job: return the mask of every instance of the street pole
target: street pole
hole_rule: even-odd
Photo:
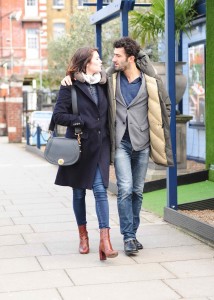
[[[11,69],[10,73],[12,76],[13,72],[13,42],[12,38],[13,40],[12,27],[12,12],[9,16],[10,26],[10,66],[11,64],[10,69]]]
[[[10,58],[11,70],[10,75],[14,74],[13,73],[14,62],[14,58],[13,41],[13,31],[12,20],[15,19],[16,21],[20,21],[19,20],[21,16],[22,12],[21,10],[19,11],[15,11],[10,13],[9,16],[10,32]]]
[[[40,66],[40,91],[42,88],[43,83],[42,80],[43,64],[42,59],[42,55],[41,40],[41,36],[42,32],[40,30],[38,31],[39,37],[39,50]]]

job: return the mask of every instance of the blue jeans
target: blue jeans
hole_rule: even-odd
[[[97,168],[92,189],[94,194],[96,205],[96,212],[98,219],[99,224],[99,228],[109,228],[109,208],[106,188],[104,187],[102,177],[98,166]],[[86,216],[86,204],[85,199],[86,193],[86,189],[81,189],[73,188],[73,209],[75,214],[76,220],[78,225],[84,225],[87,223]]]
[[[120,222],[120,229],[121,233],[124,237],[124,240],[135,239],[136,237],[136,233],[140,223],[140,213],[142,205],[144,183],[149,161],[149,154],[150,150],[149,147],[143,150],[139,151],[134,151],[130,142],[122,139],[120,146],[117,148],[115,158],[115,171],[117,180],[118,192],[117,203]]]

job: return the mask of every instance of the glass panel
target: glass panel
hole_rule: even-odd
[[[205,126],[205,44],[198,44],[196,45],[191,45],[188,50],[188,56],[189,74],[188,78],[189,94],[189,114],[193,116],[193,118],[190,122],[190,125],[200,125]]]

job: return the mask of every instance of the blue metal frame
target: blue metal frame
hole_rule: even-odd
[[[178,48],[178,61],[182,61],[183,59],[183,44],[182,33],[180,33],[179,43]],[[183,113],[183,100],[181,100],[178,105],[178,109],[181,114]]]
[[[174,167],[168,168],[167,171],[167,206],[173,209],[177,209],[177,180],[176,145],[176,110],[175,87],[175,2],[171,0],[165,0],[165,29],[166,37],[165,35],[166,43],[166,76],[167,88],[171,102],[171,118],[170,127],[172,146],[174,162]]]
[[[103,6],[103,2],[101,5],[102,0],[97,0],[97,12],[93,14],[90,18],[90,21],[92,25],[96,25],[96,32],[98,32],[98,34],[96,38],[96,46],[102,51],[100,47],[101,43],[101,36],[99,31],[98,26],[108,22],[113,19],[119,17],[121,18],[121,36],[128,36],[128,13],[129,11],[134,9],[134,6],[145,6],[147,7],[152,5],[150,4],[135,4],[135,0],[116,0],[108,5],[104,7]],[[94,4],[90,3],[86,3],[83,5],[87,6],[88,5],[92,6]],[[99,6],[98,4],[99,1]]]
[[[166,15],[165,24],[166,39],[167,51],[166,58],[167,88],[171,101],[172,106],[171,113],[171,121],[170,128],[172,140],[172,145],[173,155],[175,166],[167,169],[167,206],[174,209],[177,209],[177,173],[176,150],[176,112],[175,89],[175,30],[174,32],[175,16],[174,12],[175,6],[175,0],[165,0],[165,7]],[[92,15],[90,19],[91,23],[92,24],[96,25],[96,45],[100,51],[100,56],[102,51],[101,42],[101,25],[119,16],[120,16],[121,20],[121,36],[128,36],[128,12],[133,9],[135,5],[138,6],[150,6],[150,4],[135,4],[135,0],[116,0],[112,3],[103,8],[102,7],[103,5],[102,0],[97,0],[97,12]]]

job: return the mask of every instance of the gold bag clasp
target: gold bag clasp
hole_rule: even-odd
[[[59,165],[63,165],[64,163],[64,159],[60,158],[59,160],[58,158],[58,163]]]

